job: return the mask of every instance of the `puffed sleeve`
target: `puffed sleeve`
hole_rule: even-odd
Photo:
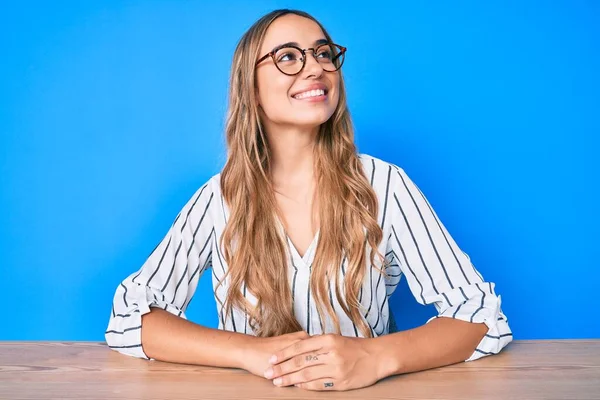
[[[468,255],[461,250],[441,222],[423,194],[402,168],[392,164],[393,168],[391,207],[391,237],[388,250],[399,265],[416,300],[423,305],[433,303],[439,313],[430,320],[441,317],[453,318],[475,323],[485,323],[488,328],[488,332],[467,360],[469,361],[500,352],[513,338],[506,316],[501,312],[501,297],[495,293],[495,284],[485,280],[472,264]]]
[[[150,311],[150,307],[159,307],[179,317],[186,318],[184,313],[196,289],[200,277],[205,269],[210,268],[214,235],[213,218],[210,212],[214,194],[210,180],[196,192],[179,213],[166,234],[151,253],[137,272],[131,274],[118,285],[114,296],[112,309],[105,337],[108,346],[118,352],[138,358],[150,359],[143,351],[141,340],[141,326],[142,316]]]

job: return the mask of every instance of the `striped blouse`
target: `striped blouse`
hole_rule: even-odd
[[[376,193],[379,204],[378,222],[384,234],[378,249],[390,261],[386,278],[371,266],[365,276],[359,299],[364,308],[363,316],[375,338],[395,331],[394,317],[390,313],[388,298],[393,294],[402,276],[406,277],[409,288],[416,300],[423,305],[433,303],[438,313],[434,318],[445,317],[486,324],[489,330],[467,361],[497,353],[513,339],[506,316],[501,311],[501,297],[495,293],[495,283],[485,281],[450,235],[423,194],[400,167],[366,154],[359,154],[364,171]],[[194,294],[201,275],[211,269],[214,294],[219,318],[218,329],[254,334],[244,311],[236,309],[225,320],[222,306],[227,290],[228,280],[215,291],[218,282],[228,268],[218,244],[230,213],[220,190],[220,174],[216,174],[197,190],[177,216],[167,233],[138,270],[127,277],[117,286],[105,338],[109,347],[126,355],[148,359],[141,346],[141,316],[151,311],[149,307],[159,307],[179,317],[186,318],[185,312]],[[311,266],[319,237],[318,231],[304,256],[300,256],[289,237],[285,235],[289,249],[288,278],[292,292],[294,313],[303,329],[311,335],[334,332],[333,325],[329,318],[321,323],[309,286]],[[334,295],[332,301],[340,322],[342,336],[363,336],[345,313]],[[243,293],[253,306],[257,301],[243,286]],[[343,276],[348,263],[345,259],[341,266]]]

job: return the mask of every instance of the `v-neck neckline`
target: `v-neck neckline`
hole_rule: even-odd
[[[291,239],[287,233],[283,224],[280,219],[278,215],[276,215],[276,219],[288,243],[288,247],[292,253],[292,257],[302,262],[304,265],[308,267],[310,263],[310,258],[314,252],[314,248],[320,234],[320,227],[317,231],[311,242],[302,257]]]
[[[311,265],[310,258],[312,255],[316,241],[317,241],[320,231],[317,231],[312,241],[306,250],[304,256],[300,256],[299,252],[289,236],[285,233],[284,233],[288,241],[290,247],[295,254],[296,257],[300,260],[307,266]]]

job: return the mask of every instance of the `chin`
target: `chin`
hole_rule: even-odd
[[[332,117],[333,113],[322,113],[310,115],[302,116],[296,120],[298,125],[316,127],[314,126],[319,126],[328,121]]]

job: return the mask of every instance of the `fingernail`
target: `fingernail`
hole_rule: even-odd
[[[277,361],[277,358],[274,354],[269,360],[270,363],[273,364]]]
[[[273,375],[273,369],[269,368],[270,369],[266,370],[264,374],[265,378],[266,378],[270,379]]]
[[[277,378],[272,382],[276,385],[280,385],[282,383],[282,379],[281,378]]]

